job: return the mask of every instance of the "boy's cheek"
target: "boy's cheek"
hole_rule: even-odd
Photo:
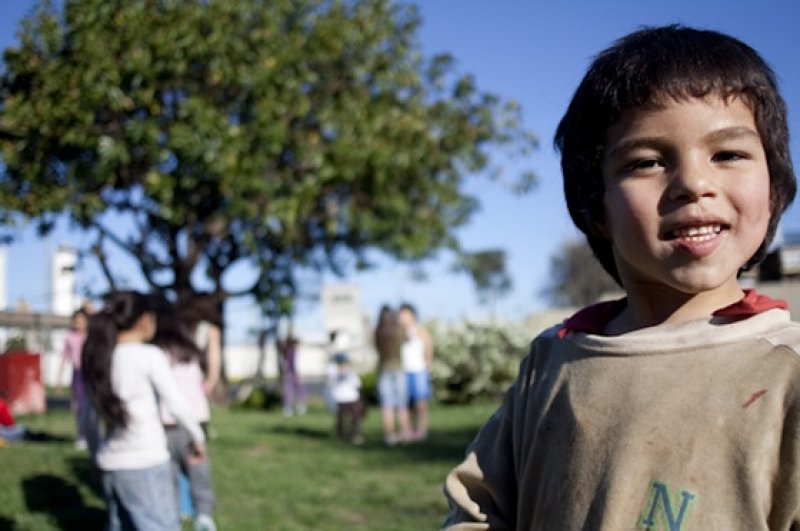
[[[626,190],[613,187],[605,193],[604,202],[603,219],[598,221],[597,226],[603,236],[613,241],[614,234],[638,232],[639,227],[648,217],[647,207],[634,200]]]

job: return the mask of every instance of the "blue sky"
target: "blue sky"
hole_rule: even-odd
[[[541,179],[536,191],[520,198],[480,178],[471,179],[468,186],[482,201],[482,208],[469,225],[458,232],[466,249],[506,248],[515,288],[497,307],[497,313],[511,318],[520,317],[545,306],[538,294],[547,281],[549,257],[564,240],[578,237],[569,220],[562,195],[558,159],[552,148],[552,136],[570,98],[592,56],[619,37],[643,25],[678,23],[722,31],[741,39],[757,49],[776,70],[789,109],[794,161],[800,161],[800,68],[797,61],[800,2],[773,0],[754,2],[747,0],[675,0],[658,2],[639,0],[417,0],[423,21],[419,36],[423,53],[450,52],[456,59],[459,72],[475,74],[479,88],[520,102],[527,127],[540,136],[540,147],[529,160],[506,162],[508,172],[532,167]],[[428,281],[414,282],[407,268],[383,261],[377,270],[342,279],[359,284],[364,308],[374,316],[380,304],[409,300],[419,307],[424,317],[455,318],[486,315],[488,309],[479,305],[468,277],[450,274],[447,255],[427,266]],[[9,303],[25,296],[35,304],[45,304],[47,289],[47,256],[58,243],[81,244],[83,239],[62,230],[47,242],[38,242],[31,231],[22,231],[20,241],[9,249]],[[27,0],[4,0],[0,9],[0,48],[13,44],[18,20],[33,4]],[[235,322],[232,337],[241,336],[255,318],[245,301],[230,304],[228,322]],[[313,304],[302,305],[301,323],[310,328],[318,327],[319,311]],[[800,231],[800,206],[796,203],[783,219],[787,228]],[[100,281],[99,275],[88,266],[81,274],[80,282],[84,285]]]

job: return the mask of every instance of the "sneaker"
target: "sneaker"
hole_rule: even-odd
[[[307,411],[307,408],[305,404],[301,404],[297,406],[296,407],[296,413],[299,415],[305,415]]]
[[[84,439],[77,439],[75,443],[75,449],[81,451],[83,451],[87,449],[88,445],[87,446],[87,441]]]
[[[293,409],[290,407],[284,407],[283,410],[283,416],[287,418],[292,417],[293,415]]]
[[[210,515],[205,514],[201,514],[197,516],[194,522],[194,531],[216,531],[216,526],[213,520]]]

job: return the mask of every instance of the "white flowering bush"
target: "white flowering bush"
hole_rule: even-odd
[[[431,372],[435,395],[438,400],[445,403],[466,403],[485,398],[495,399],[503,396],[516,377],[520,361],[527,354],[531,337],[521,326],[505,323],[472,323],[468,322],[456,326],[436,324],[430,326],[435,348]]]

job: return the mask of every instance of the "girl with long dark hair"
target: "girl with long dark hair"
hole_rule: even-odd
[[[86,390],[97,417],[104,429],[92,449],[96,464],[102,473],[103,488],[108,508],[108,530],[131,528],[139,530],[153,530],[180,529],[165,433],[159,415],[158,402],[162,402],[191,434],[192,453],[197,460],[205,457],[204,434],[174,381],[166,356],[160,348],[146,343],[153,337],[156,327],[153,298],[134,291],[118,291],[107,295],[103,309],[90,317],[87,337],[82,350],[82,367]]]

